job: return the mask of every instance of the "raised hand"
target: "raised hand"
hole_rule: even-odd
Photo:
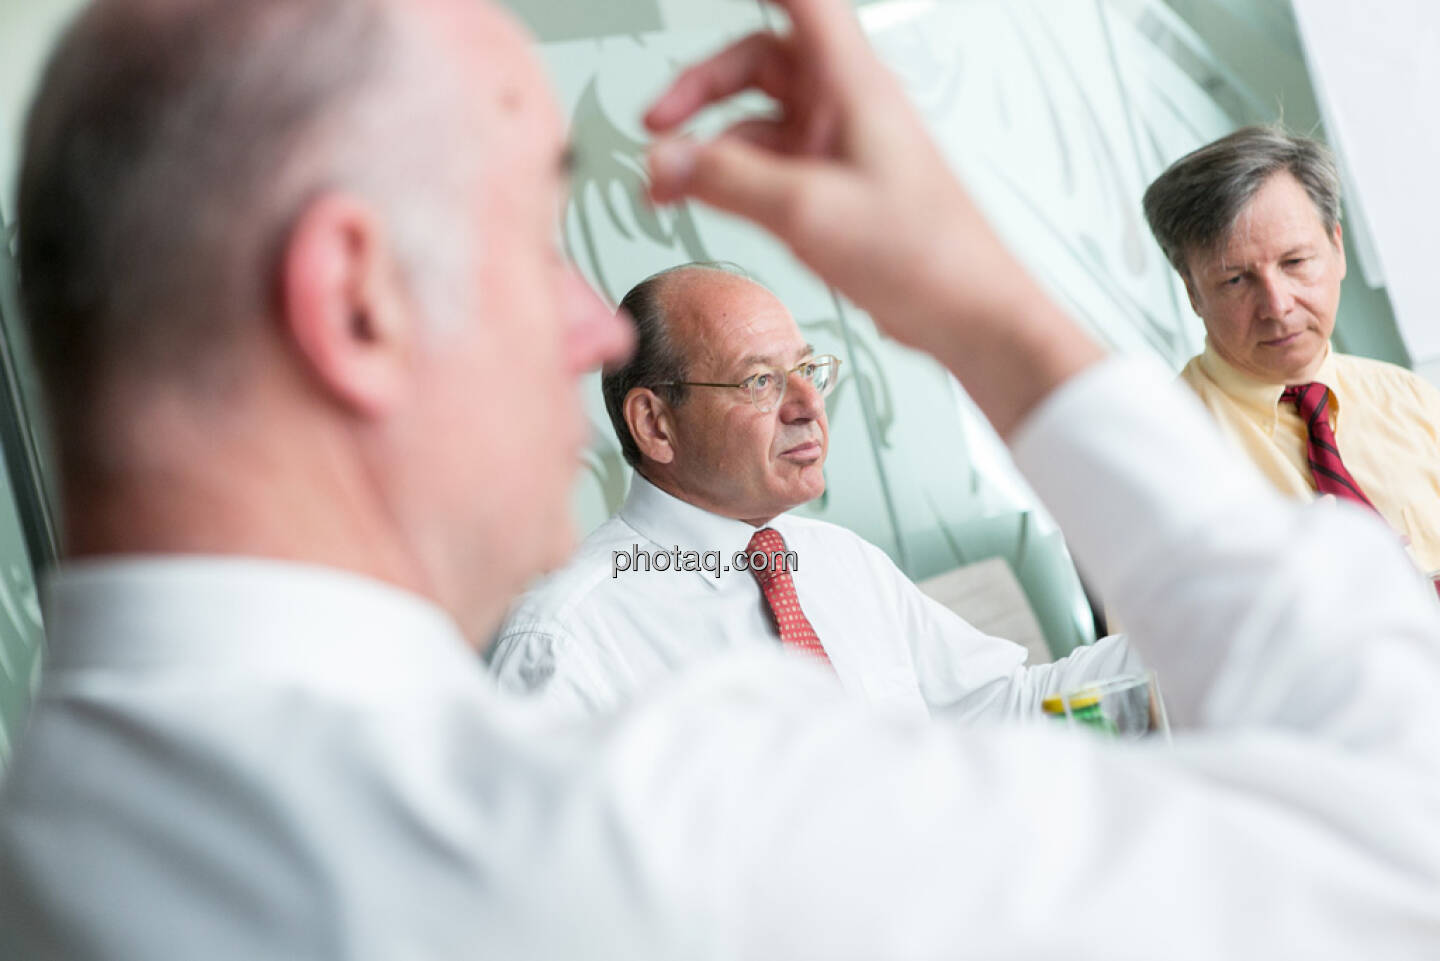
[[[647,113],[644,121],[655,132],[668,135],[702,108],[754,88],[778,101],[778,117],[740,122],[708,144],[677,138],[661,140],[650,153],[652,199],[661,203],[692,197],[757,222],[778,236],[824,279],[868,311],[889,335],[932,353],[955,372],[998,429],[1004,434],[1050,389],[1100,356],[1099,349],[1048,300],[995,235],[953,175],[895,78],[873,53],[850,7],[841,0],[775,0],[791,16],[790,34],[755,33],[683,72]]]

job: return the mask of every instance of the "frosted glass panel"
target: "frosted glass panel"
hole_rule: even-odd
[[[1306,130],[1317,115],[1286,0],[953,0],[947,3],[856,0],[879,51],[900,75],[955,166],[1006,239],[1063,303],[1117,350],[1150,355],[1175,368],[1200,347],[1201,329],[1140,220],[1139,197],[1145,185],[1172,159],[1240,124],[1283,117]],[[700,208],[654,211],[639,200],[643,184],[641,111],[679,68],[741,34],[784,20],[758,0],[625,0],[591,5],[545,0],[512,0],[507,4],[530,26],[571,121],[581,160],[563,225],[564,243],[586,276],[612,303],[647,273],[690,259],[734,260],[785,300],[817,347],[845,358],[845,378],[829,401],[833,435],[826,496],[805,511],[847,525],[882,547],[915,579],[995,555],[1006,559],[1026,590],[1053,649],[1060,652],[1091,636],[1090,615],[1059,533],[962,390],[940,367],[878,335],[868,317],[837,298],[774,242],[745,224]],[[0,492],[0,672],[0,723],[12,727],[38,657],[32,588],[17,533],[10,489]],[[0,6],[3,97],[0,180],[13,173],[18,121],[42,54],[79,0]],[[587,530],[619,506],[628,479],[592,376],[585,395],[594,437],[574,502]],[[1364,282],[1351,276],[1337,338],[1342,346],[1385,357],[1395,337],[1383,293],[1351,289]],[[716,129],[737,111],[701,119],[701,131]],[[13,476],[32,482],[24,465]],[[763,107],[759,98],[736,109]]]
[[[41,619],[35,584],[9,482],[6,476],[0,473],[0,770],[9,759],[12,744],[20,729],[39,675],[41,659]]]
[[[41,619],[32,566],[14,483],[32,484],[37,474],[28,463],[7,462],[6,448],[22,457],[24,445],[16,409],[8,403],[22,387],[9,376],[23,373],[14,366],[0,366],[0,394],[7,406],[0,410],[0,432],[6,443],[0,450],[0,771],[8,761],[12,745],[20,729],[39,676],[42,640]],[[20,343],[13,330],[15,297],[11,247],[14,233],[0,212],[0,335],[6,338],[0,349],[0,365],[22,359],[12,350]],[[31,509],[25,519],[35,528],[34,537],[44,525],[40,509]]]
[[[1053,1],[877,4],[863,4],[861,16],[882,56],[896,70],[946,152],[998,229],[1058,297],[1108,344],[1123,352],[1151,354],[1174,369],[1199,350],[1204,333],[1142,221],[1139,199],[1146,184],[1175,157],[1249,119],[1257,100],[1207,55],[1198,39],[1167,6]],[[829,402],[832,436],[827,495],[801,511],[851,527],[886,551],[916,580],[995,555],[1007,559],[1025,588],[1053,650],[1063,652],[1094,637],[1089,608],[1057,528],[1015,470],[998,438],[943,368],[879,335],[867,315],[836,297],[777,243],[745,224],[696,206],[656,211],[643,202],[643,110],[679,68],[757,26],[753,8],[710,4],[704,31],[670,26],[649,33],[543,44],[540,50],[571,119],[580,162],[564,224],[565,244],[586,276],[613,305],[632,284],[657,269],[693,259],[733,260],[784,300],[817,348],[843,357],[845,378]],[[593,527],[618,506],[629,480],[603,409],[596,376],[586,389],[594,440],[576,502],[584,528]],[[739,113],[764,107],[758,98],[699,120],[700,133],[712,132]]]

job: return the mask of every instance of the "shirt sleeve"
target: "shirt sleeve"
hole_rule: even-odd
[[[504,624],[489,654],[489,669],[502,691],[532,699],[546,715],[565,720],[596,716],[614,711],[621,702],[620,693],[601,667],[594,644],[578,644],[570,633],[552,620],[520,618]]]
[[[1028,721],[1041,719],[1041,702],[1046,696],[1096,680],[1143,670],[1140,660],[1134,655],[1124,637],[1114,636],[1081,648],[1051,664],[1028,666],[1026,650],[1012,641],[983,633],[958,615],[923,592],[875,548],[883,566],[898,599],[902,629],[911,649],[918,685],[933,718],[948,721]]]
[[[1368,512],[1348,505],[1287,502],[1267,486],[1248,462],[1228,454],[1200,406],[1165,383],[1159,371],[1140,362],[1112,360],[1088,372],[1051,397],[1022,429],[1014,445],[1017,461],[1062,525],[1072,549],[1115,605],[1139,653],[1164,678],[1172,722],[1226,731],[1254,726],[1295,730],[1418,758],[1433,768],[1440,650],[1434,599],[1384,524]],[[1422,749],[1415,739],[1423,733],[1431,746]]]

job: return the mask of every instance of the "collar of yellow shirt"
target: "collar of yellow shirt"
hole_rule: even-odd
[[[1271,383],[1260,380],[1240,370],[1221,357],[1207,338],[1204,350],[1198,360],[1201,370],[1224,392],[1241,405],[1251,410],[1261,422],[1268,417],[1272,434],[1275,427],[1285,383]],[[1327,342],[1324,360],[1312,380],[1324,383],[1331,392],[1332,402],[1330,406],[1332,422],[1337,428],[1342,404],[1333,351]]]

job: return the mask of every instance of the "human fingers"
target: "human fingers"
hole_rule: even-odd
[[[759,223],[796,249],[808,247],[818,226],[815,215],[826,207],[819,198],[834,194],[839,182],[848,175],[829,164],[777,154],[739,136],[724,136],[704,145],[683,139],[660,142],[650,150],[651,198],[661,204],[686,198],[695,199]]]
[[[794,129],[782,121],[771,119],[754,118],[735,123],[721,134],[721,138],[735,138],[765,150],[780,153],[793,152],[795,137]]]
[[[684,122],[701,109],[751,87],[757,88],[777,99],[784,99],[786,77],[786,53],[781,40],[771,33],[755,33],[744,38],[704,61],[683,71],[644,116],[644,122],[652,131],[665,132]]]
[[[810,106],[803,117],[778,119],[771,117],[752,118],[735,123],[722,133],[721,137],[738,139],[758,147],[777,153],[837,159],[834,154],[840,117],[835,105],[823,102]]]
[[[843,0],[769,0],[775,5],[785,10],[792,22],[792,35],[797,49],[804,51],[807,60],[819,67],[826,68],[833,64],[855,63],[859,57],[870,56],[868,44],[853,8]]]

